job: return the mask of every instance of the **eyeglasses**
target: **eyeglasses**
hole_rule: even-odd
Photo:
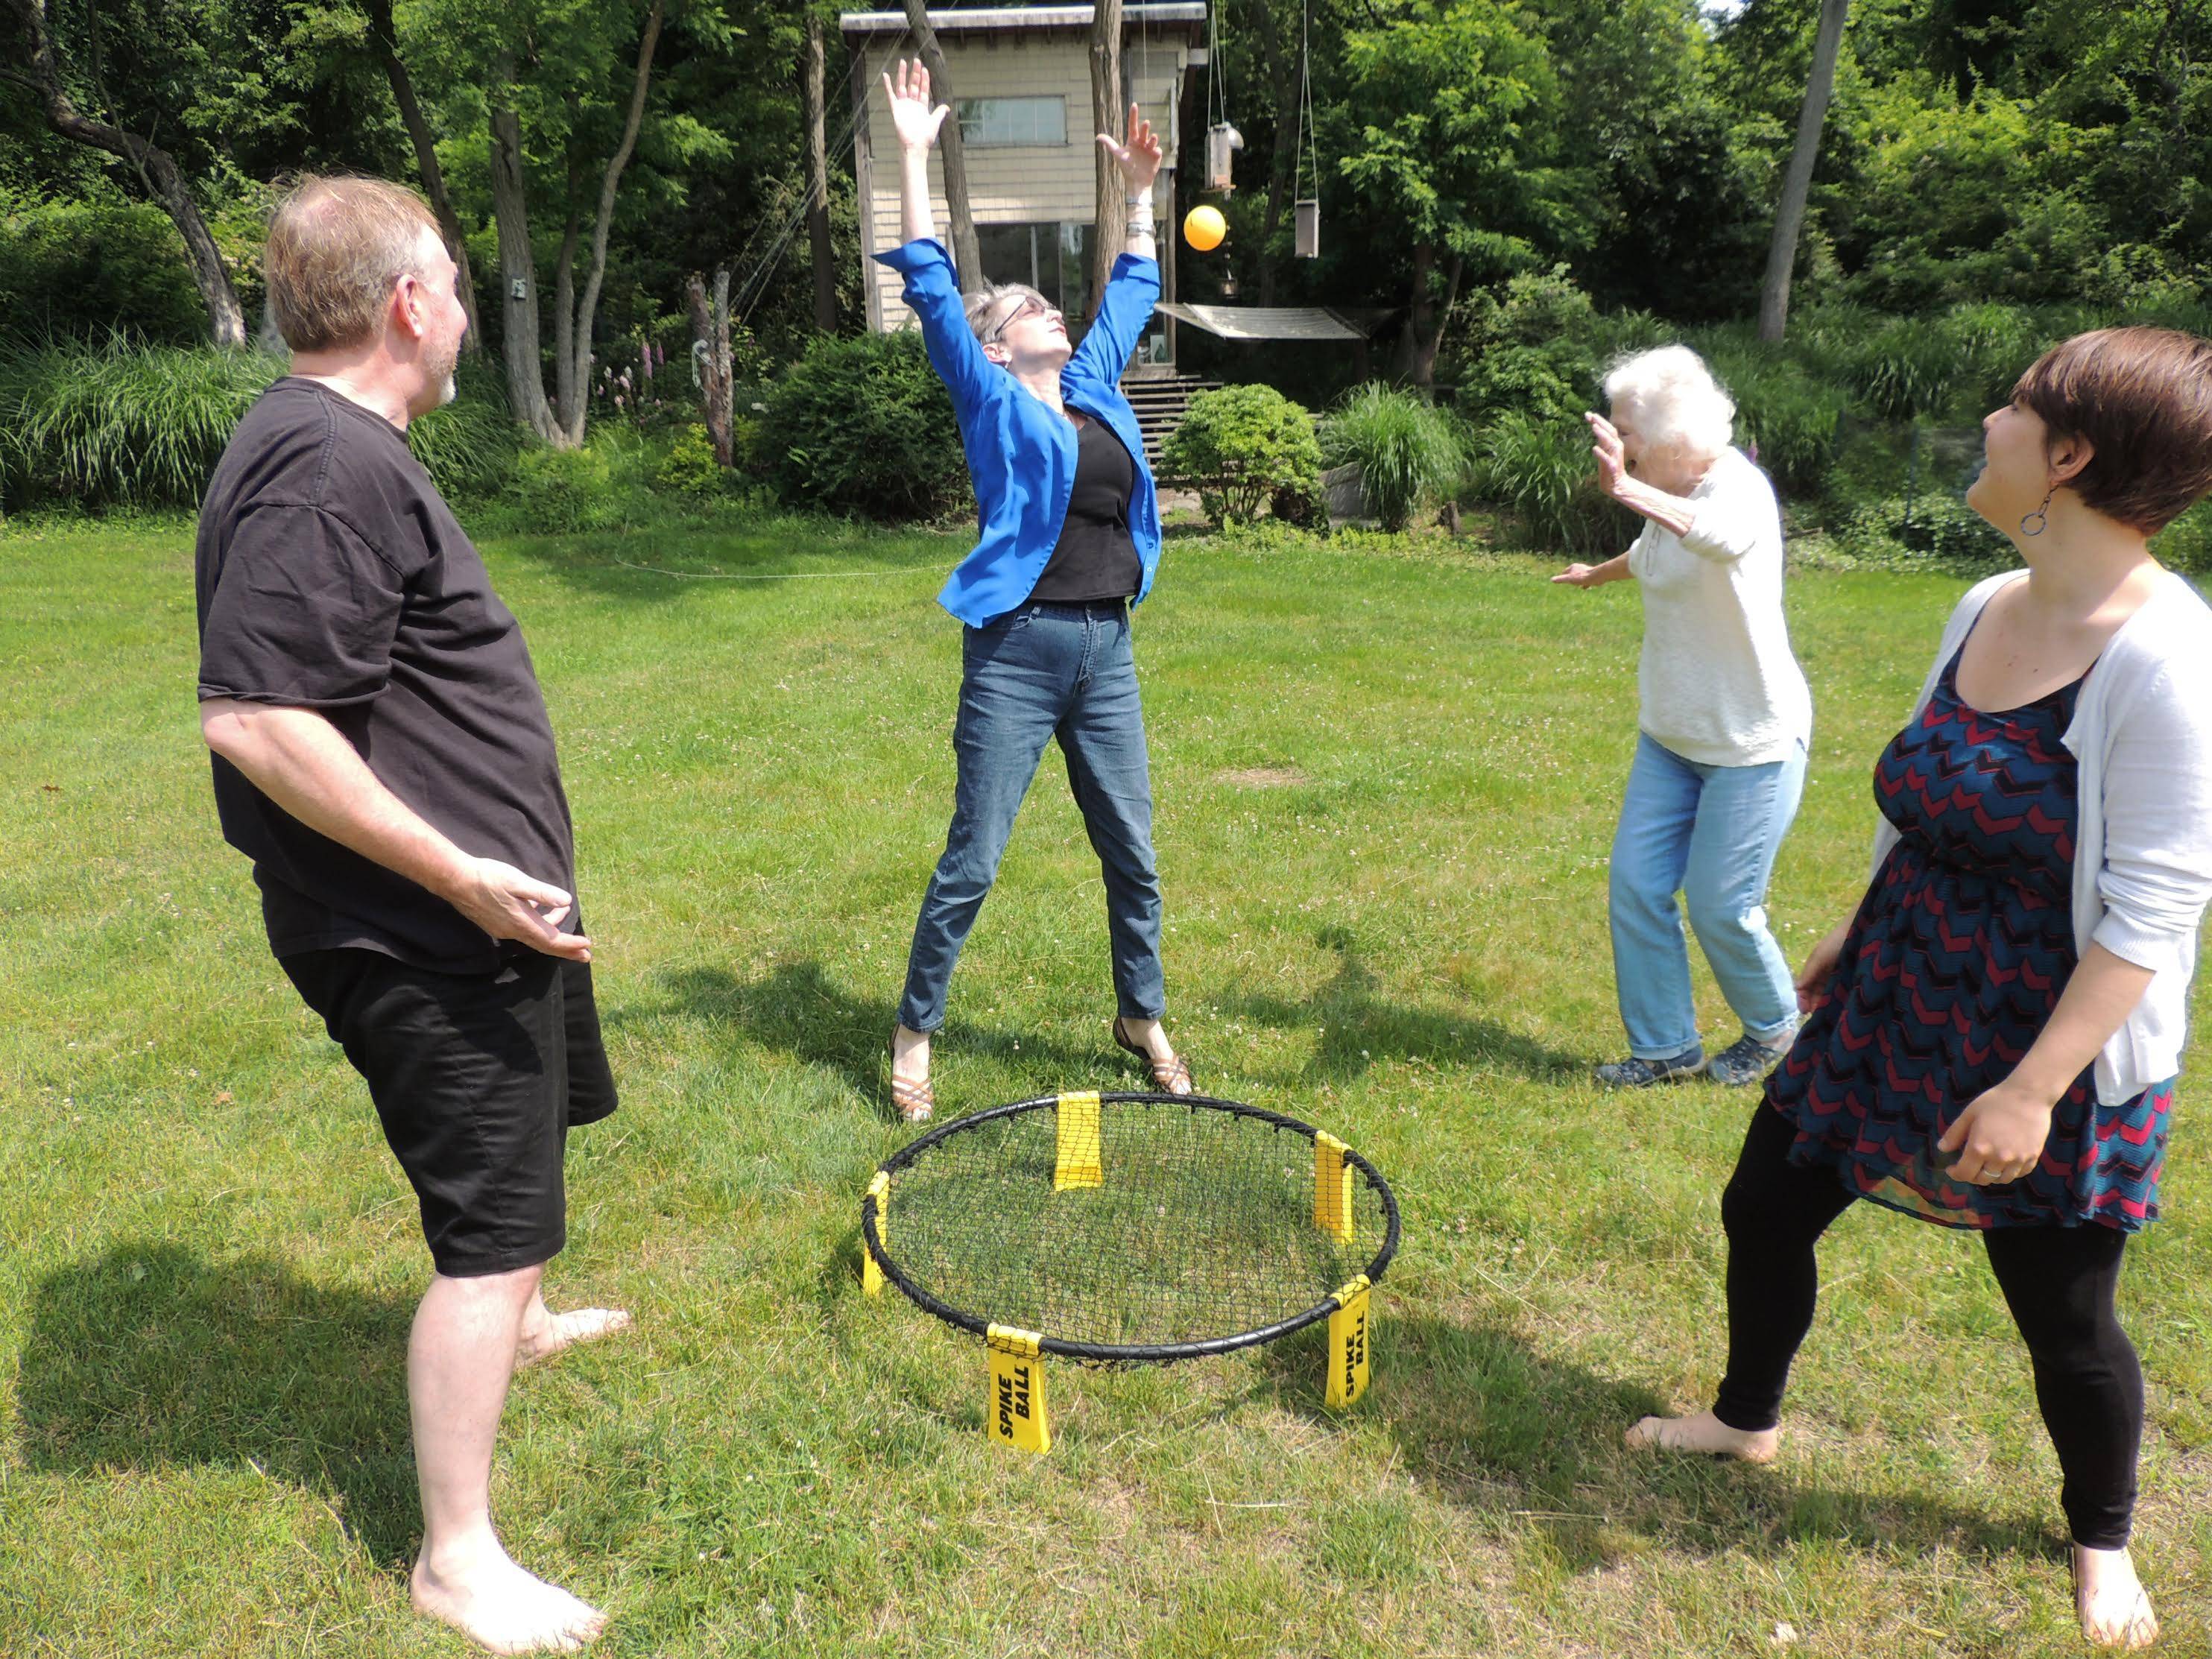
[[[1012,325],[1027,316],[1041,317],[1055,313],[1055,309],[1034,295],[1024,296],[1014,309],[984,332],[981,343],[995,343]]]

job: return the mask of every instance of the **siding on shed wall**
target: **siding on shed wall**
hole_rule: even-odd
[[[1095,163],[1087,39],[1073,34],[1009,40],[939,33],[949,71],[960,100],[1060,94],[1066,102],[1066,146],[970,145],[966,152],[970,204],[976,224],[1091,222],[1095,210]],[[871,152],[868,245],[878,252],[900,246],[899,158],[880,76],[912,48],[903,40],[877,39],[867,43],[862,65]],[[1187,51],[1180,41],[1131,42],[1123,47],[1124,100],[1136,101],[1165,140],[1170,161],[1176,153],[1175,103]],[[873,291],[870,313],[887,330],[913,325],[896,276],[863,252],[865,279]],[[933,150],[930,166],[933,211],[939,238],[950,241],[939,151]],[[1161,192],[1170,175],[1164,168]]]

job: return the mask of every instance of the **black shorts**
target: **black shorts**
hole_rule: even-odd
[[[284,956],[280,964],[367,1082],[387,1139],[419,1199],[422,1227],[437,1272],[455,1278],[513,1271],[547,1261],[565,1243],[564,1146],[568,1127],[608,1116],[617,1104],[586,965],[535,953],[520,954],[495,976],[451,975],[416,968],[368,949],[336,949]]]

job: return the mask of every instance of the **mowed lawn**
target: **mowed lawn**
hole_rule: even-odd
[[[528,629],[561,739],[623,1111],[572,1144],[570,1242],[548,1290],[635,1310],[635,1335],[520,1379],[501,1437],[494,1502],[518,1558],[613,1611],[611,1655],[2075,1655],[2051,1456],[2021,1351],[1975,1240],[1876,1210],[1847,1215],[1825,1245],[1822,1312],[1795,1379],[1783,1462],[1765,1471],[1627,1454],[1620,1431],[1641,1413],[1704,1401],[1723,1360],[1718,1194],[1754,1098],[1703,1084],[1629,1097],[1597,1091],[1589,1067],[1620,1052],[1605,924],[1605,858],[1635,726],[1635,593],[1549,588],[1532,562],[1177,539],[1137,624],[1152,747],[1172,1025],[1207,1087],[1333,1128],[1386,1171],[1404,1206],[1405,1247],[1381,1294],[1372,1392],[1340,1419],[1323,1408],[1318,1332],[1246,1356],[1158,1370],[1050,1372],[1059,1446],[1036,1460],[985,1443],[981,1349],[902,1302],[858,1293],[857,1200],[902,1132],[886,1110],[881,1061],[917,900],[945,828],[959,632],[931,598],[963,542],[766,520],[754,529],[490,543],[494,575]],[[404,1573],[417,1523],[404,1407],[403,1342],[427,1269],[413,1208],[356,1080],[267,957],[246,866],[219,842],[195,720],[190,530],[176,525],[0,539],[0,1654],[425,1656],[466,1650],[408,1614]],[[1112,1047],[1101,883],[1052,755],[957,976],[937,1075],[942,1112],[1073,1086],[1137,1086]],[[1856,898],[1872,822],[1868,767],[1907,707],[1962,577],[1807,574],[1788,601],[1819,706],[1812,787],[1776,875],[1771,913],[1793,957]],[[2163,1220],[2132,1247],[2122,1298],[2151,1384],[2138,1549],[2177,1656],[2212,1650],[2212,1191],[2196,1081],[2184,1083]],[[1737,1034],[1699,969],[1709,1042]]]

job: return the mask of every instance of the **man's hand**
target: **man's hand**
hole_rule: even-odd
[[[562,890],[537,879],[505,863],[486,858],[465,858],[461,880],[446,896],[462,914],[495,939],[513,939],[542,953],[580,962],[591,961],[591,941],[585,936],[561,932],[558,925],[572,913],[573,897]]]

